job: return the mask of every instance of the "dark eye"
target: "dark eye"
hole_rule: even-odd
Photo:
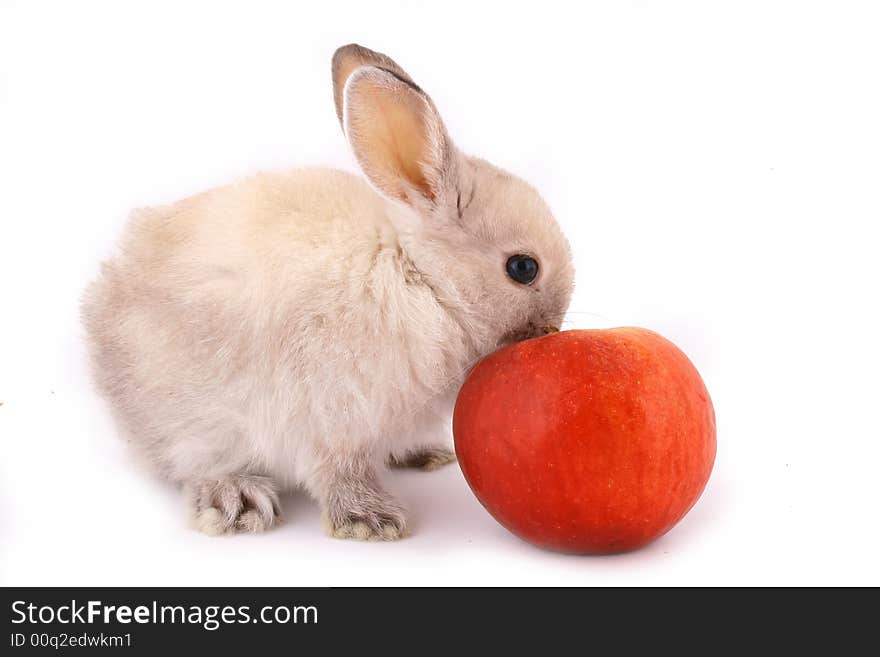
[[[537,261],[533,258],[529,256],[520,254],[511,256],[507,261],[506,268],[508,275],[515,281],[523,285],[527,285],[533,282],[537,276],[539,267]]]

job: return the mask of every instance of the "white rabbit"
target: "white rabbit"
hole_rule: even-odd
[[[470,365],[503,344],[539,334],[563,317],[574,280],[569,246],[545,203],[528,184],[484,161],[461,154],[451,142],[432,101],[392,59],[351,44],[335,52],[332,69],[337,112],[357,160],[370,183],[343,171],[304,168],[283,174],[261,174],[166,206],[133,212],[119,255],[104,264],[100,278],[88,288],[83,306],[96,380],[132,445],[164,476],[189,490],[196,527],[210,534],[264,530],[279,521],[278,490],[302,486],[320,502],[330,535],[363,539],[397,539],[406,533],[403,507],[381,487],[379,475],[387,463],[432,468],[454,460],[454,453],[439,445],[446,436],[450,407]]]

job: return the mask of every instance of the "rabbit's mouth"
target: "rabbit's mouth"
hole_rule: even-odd
[[[553,333],[559,332],[559,328],[554,325],[529,323],[505,334],[500,341],[502,347],[503,346]]]

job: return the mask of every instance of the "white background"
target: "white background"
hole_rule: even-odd
[[[395,2],[154,2],[0,2],[0,583],[28,585],[695,584],[880,584],[878,515],[878,223],[880,212],[880,15],[872,2]],[[455,465],[435,474],[393,473],[387,483],[408,505],[415,535],[394,545],[335,541],[321,534],[315,503],[298,494],[285,499],[286,525],[265,535],[209,539],[188,528],[182,498],[130,461],[88,379],[77,306],[81,291],[116,242],[131,207],[172,201],[256,170],[318,163],[355,169],[333,111],[328,62],[335,47],[353,41],[390,54],[432,95],[459,146],[529,178],[545,195],[573,243],[578,273],[570,326],[643,325],[663,333],[688,353],[703,375],[717,407],[719,446],[715,471],[700,502],[672,533],[637,553],[601,558],[562,556],[535,549],[506,533],[475,501]]]

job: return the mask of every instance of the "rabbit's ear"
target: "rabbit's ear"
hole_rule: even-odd
[[[344,130],[344,115],[343,111],[344,99],[344,89],[349,77],[358,68],[364,66],[371,66],[385,70],[411,85],[416,86],[410,76],[389,57],[356,44],[351,44],[338,48],[332,57],[332,71],[334,98],[337,116]]]
[[[393,199],[414,202],[413,193],[431,202],[437,202],[454,182],[455,152],[436,109],[430,99],[412,82],[391,71],[371,66],[354,69],[345,86],[343,104],[343,122],[344,130],[360,166],[373,184],[383,193]]]

